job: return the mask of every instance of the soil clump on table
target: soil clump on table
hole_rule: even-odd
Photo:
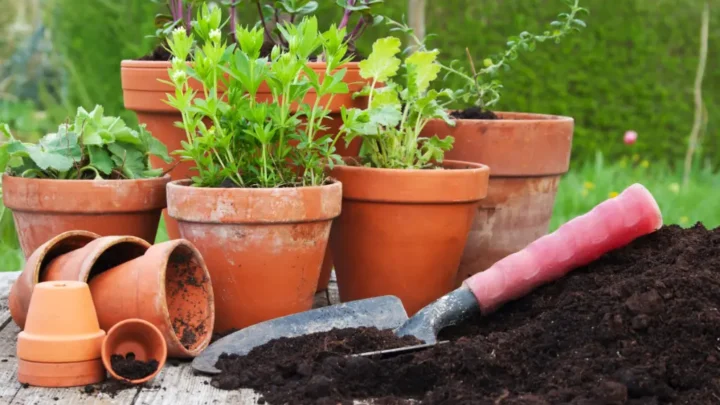
[[[377,398],[380,404],[404,404],[411,398],[422,404],[536,405],[553,404],[593,405],[720,404],[720,229],[709,231],[699,224],[689,230],[670,225],[617,250],[555,282],[542,287],[490,315],[442,331],[440,338],[452,341],[431,349],[382,359],[346,356],[367,351],[413,344],[383,331],[368,329],[339,330],[292,339],[279,339],[254,349],[246,357],[222,356],[217,365],[222,373],[211,380],[214,386],[226,389],[251,388],[260,392],[269,404],[351,404],[353,399]],[[384,336],[368,345],[370,336]]]
[[[154,373],[158,368],[159,364],[157,360],[151,359],[147,361],[143,361],[136,359],[135,354],[131,352],[124,356],[121,354],[113,354],[111,357],[111,365],[112,369],[116,374],[129,380],[136,380],[144,378]]]

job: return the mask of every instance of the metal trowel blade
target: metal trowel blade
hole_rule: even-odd
[[[214,367],[222,353],[230,354],[245,355],[254,348],[275,339],[283,337],[290,338],[320,332],[326,332],[336,328],[374,327],[380,329],[396,329],[408,320],[408,316],[399,298],[395,296],[383,296],[339,304],[316,309],[267,321],[253,325],[223,337],[212,344],[192,361],[192,367],[197,371],[209,374],[216,374],[221,371]]]

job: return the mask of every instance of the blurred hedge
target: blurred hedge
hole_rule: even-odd
[[[598,149],[611,159],[627,153],[638,153],[654,161],[677,162],[684,154],[694,112],[692,89],[698,56],[702,0],[582,0],[581,4],[590,9],[587,29],[568,38],[560,46],[550,43],[540,44],[535,52],[523,54],[501,78],[505,87],[502,100],[496,109],[568,115],[576,119],[576,128],[573,155],[575,161],[592,159]],[[149,46],[143,36],[152,32],[153,3],[148,0],[127,0],[121,3],[108,0],[51,0],[55,3],[52,27],[55,41],[66,44],[59,49],[64,54],[72,77],[67,98],[75,103],[103,102],[111,112],[122,105],[118,64],[122,58],[139,56]],[[507,38],[524,30],[540,31],[566,7],[561,0],[455,0],[449,1],[427,1],[427,32],[440,35],[429,41],[431,46],[440,48],[444,59],[463,58],[465,46],[480,60],[503,50]],[[712,9],[708,65],[704,85],[704,96],[710,118],[707,133],[703,140],[704,155],[720,163],[720,74],[720,6]],[[340,11],[333,0],[321,0],[321,19],[327,24],[340,19]],[[383,13],[399,20],[406,12],[406,0],[385,0]],[[360,50],[367,53],[374,37],[389,34],[384,26],[367,32],[359,44]],[[630,149],[622,144],[622,134],[630,128],[639,132],[639,142]],[[249,7],[240,11],[242,20],[255,19],[255,12]]]

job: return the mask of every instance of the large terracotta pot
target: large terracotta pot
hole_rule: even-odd
[[[445,154],[446,158],[487,164],[491,171],[488,195],[480,204],[463,255],[458,274],[457,285],[477,272],[483,271],[499,260],[522,249],[548,232],[554,202],[561,176],[568,171],[574,126],[574,120],[569,117],[522,113],[498,112],[499,120],[456,120],[456,127],[451,127],[439,120],[430,121],[423,130],[423,136],[437,135],[442,138],[451,135],[455,138],[454,148]]]
[[[161,210],[166,206],[165,192],[169,177],[133,180],[71,180],[37,179],[16,177],[3,174],[3,199],[5,206],[12,210],[20,243],[26,258],[45,242],[64,232],[74,230],[87,230],[103,236],[116,235],[127,235],[139,237],[150,243],[154,242],[160,217]]]
[[[379,169],[356,166],[336,166],[331,175],[343,184],[343,203],[341,216],[334,222],[331,235],[331,244],[340,297],[343,302],[385,295],[394,295],[400,298],[408,314],[412,314],[453,289],[461,256],[478,204],[487,194],[489,167],[479,164],[445,160],[443,164],[444,170],[407,170]]]
[[[186,135],[183,130],[175,126],[175,122],[181,122],[182,118],[178,111],[164,102],[167,93],[174,93],[173,87],[158,80],[169,81],[168,70],[172,64],[165,61],[149,61],[123,60],[121,64],[121,74],[124,102],[126,108],[135,112],[140,123],[144,123],[149,131],[172,151],[181,149],[181,141],[186,140]],[[347,63],[347,70],[344,81],[349,84],[350,90],[348,94],[334,96],[330,107],[331,120],[327,120],[322,124],[329,128],[318,135],[336,134],[342,124],[340,112],[341,107],[352,108],[352,107],[363,108],[367,105],[366,97],[353,99],[352,93],[361,90],[368,81],[360,77],[358,62]],[[173,162],[169,164],[155,157],[151,157],[152,166],[167,169],[176,166],[171,172],[172,180],[178,180],[190,178],[196,173],[190,169],[194,166],[189,162]],[[359,139],[346,148],[344,140],[339,140],[336,145],[340,156],[357,156],[360,144]],[[170,239],[180,238],[176,221],[163,211],[165,222]],[[262,84],[257,97],[261,102],[272,98],[267,86]],[[309,64],[312,69],[322,76],[327,64],[315,62]],[[304,101],[310,105],[316,101],[315,92],[309,93]],[[191,80],[191,85],[198,90],[203,89],[199,83]]]
[[[205,260],[212,280],[215,299],[215,331],[221,333],[234,328],[239,329],[263,321],[311,309],[326,248],[332,220],[340,214],[342,187],[338,182],[316,187],[278,188],[202,188],[190,186],[188,181],[176,181],[168,185],[168,214],[178,221],[181,236],[194,244]]]

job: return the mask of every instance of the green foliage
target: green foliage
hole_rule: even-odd
[[[101,106],[97,106],[91,113],[79,106],[74,122],[61,124],[56,133],[49,133],[39,140],[37,144],[22,142],[14,138],[7,124],[0,124],[0,132],[7,137],[8,141],[0,145],[0,172],[7,170],[10,175],[23,177],[61,179],[131,179],[156,177],[162,174],[162,169],[152,169],[149,160],[150,154],[159,157],[169,163],[171,160],[164,145],[156,139],[141,125],[138,130],[131,129],[118,117],[105,117]]]
[[[61,84],[61,90],[57,96],[47,93],[40,99],[53,122],[58,122],[75,113],[77,105],[91,110],[96,104],[102,104],[109,115],[119,115],[130,124],[137,122],[135,116],[124,109],[120,76],[120,64],[123,59],[137,59],[149,53],[156,44],[147,36],[154,31],[153,17],[159,10],[159,5],[148,0],[124,0],[120,2],[113,0],[46,0],[44,7],[46,24],[50,31],[57,58],[56,63],[64,72]]]
[[[653,163],[636,155],[631,157],[625,156],[613,162],[608,162],[599,152],[594,159],[578,165],[562,179],[556,199],[551,225],[552,231],[567,221],[590,210],[600,202],[620,192],[634,183],[640,183],[647,187],[658,202],[666,224],[678,224],[685,227],[701,222],[710,229],[720,226],[720,212],[717,208],[717,202],[720,198],[720,174],[707,165],[698,165],[694,169],[688,188],[682,188],[682,170],[669,169],[666,165]]]
[[[580,35],[570,35],[557,45],[547,42],[535,52],[519,54],[510,72],[498,72],[503,85],[502,98],[492,110],[545,113],[571,116],[576,120],[572,159],[576,163],[594,160],[595,152],[600,150],[609,158],[618,158],[628,151],[622,141],[623,133],[631,128],[640,134],[634,150],[658,164],[663,162],[672,166],[683,159],[693,121],[693,83],[698,61],[702,0],[632,0],[612,2],[612,6],[605,0],[582,0],[582,5],[592,12],[586,19],[587,26]],[[466,59],[466,47],[474,55],[495,54],[506,48],[507,39],[523,31],[542,32],[563,5],[563,0],[459,0],[455,2],[427,1],[427,32],[436,35],[427,41],[429,48],[438,47],[442,52],[440,59],[443,63]],[[720,91],[720,58],[713,56],[713,49],[720,49],[720,7],[711,7],[709,57],[703,88],[709,119],[706,135],[702,138],[703,154],[717,168],[720,163]],[[361,55],[369,53],[374,39],[387,35],[387,26],[371,27],[357,43]],[[399,22],[407,15],[407,1],[386,2],[378,12]],[[325,19],[336,18],[341,11],[332,4],[321,4],[317,13]],[[442,87],[457,87],[463,85],[459,78],[451,78]]]
[[[416,51],[402,62],[397,56],[400,52],[401,41],[393,36],[379,39],[374,43],[372,52],[366,59],[359,63],[361,77],[373,81],[354,96],[368,96],[368,108],[364,110],[354,108],[350,109],[342,108],[343,125],[341,129],[348,144],[356,137],[363,137],[360,157],[365,165],[378,168],[409,169],[419,169],[429,167],[442,160],[445,151],[450,150],[454,140],[451,136],[441,140],[436,136],[429,138],[420,137],[420,132],[430,119],[442,119],[453,125],[446,110],[438,100],[452,97],[452,91],[448,90],[439,91],[429,89],[430,83],[437,78],[441,66],[436,60],[439,51]],[[397,75],[402,63],[403,75]],[[376,88],[377,83],[386,84],[380,88]]]
[[[236,27],[238,47],[225,44],[220,33],[220,10],[203,7],[194,26],[194,34],[189,37],[184,29],[175,29],[169,41],[173,62],[169,74],[176,92],[168,95],[167,103],[180,111],[187,140],[182,143],[183,149],[176,152],[182,160],[194,162],[197,173],[192,179],[195,186],[214,187],[232,184],[243,187],[268,187],[322,185],[326,179],[324,166],[340,160],[334,152],[337,135],[316,136],[324,128],[322,122],[329,114],[329,107],[334,95],[349,93],[348,85],[342,81],[347,69],[337,69],[346,62],[347,45],[343,40],[346,31],[333,27],[320,33],[316,17],[304,18],[296,25],[288,23],[279,28],[288,49],[275,46],[270,57],[260,57],[264,33],[262,28]],[[320,49],[327,62],[325,72],[320,76],[308,66],[308,57]],[[269,86],[272,98],[263,102],[256,97],[261,85]],[[188,83],[190,77],[202,83],[202,99]],[[303,101],[312,90],[317,96],[313,106]],[[193,67],[184,62],[190,55]]]

